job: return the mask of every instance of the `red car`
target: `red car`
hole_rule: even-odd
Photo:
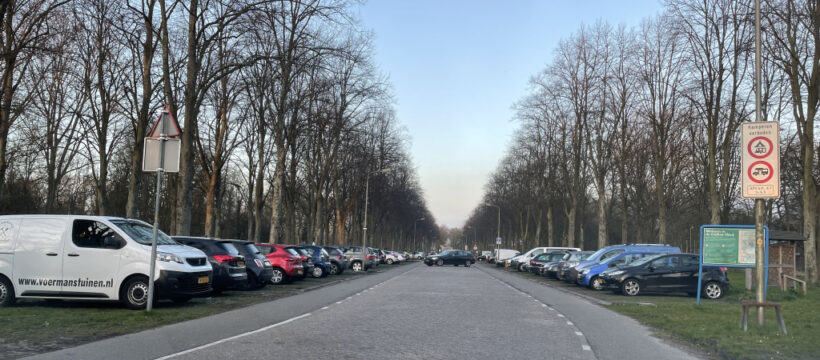
[[[305,274],[301,258],[286,249],[286,246],[266,243],[257,243],[256,246],[265,257],[270,261],[273,268],[273,272],[271,280],[272,284],[277,284],[297,278],[303,278]]]

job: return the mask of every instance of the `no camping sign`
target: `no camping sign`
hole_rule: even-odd
[[[741,124],[741,140],[742,164],[741,168],[742,190],[741,194],[743,198],[757,199],[780,198],[779,149],[779,122],[749,122]]]

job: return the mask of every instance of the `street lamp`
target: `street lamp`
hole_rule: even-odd
[[[416,247],[416,226],[418,221],[422,221],[426,219],[423,216],[422,218],[416,219],[414,222],[413,244],[413,256],[415,256],[416,250],[415,245]]]
[[[490,206],[495,207],[498,209],[498,214],[497,233],[497,239],[501,237],[500,234],[500,217],[501,211],[500,206],[488,203],[485,203],[486,206]],[[496,246],[500,248],[500,244],[496,244],[498,245]],[[496,259],[498,256],[498,251],[496,254]]]
[[[369,183],[370,175],[381,173],[386,173],[391,171],[392,170],[389,168],[374,171],[367,174],[366,181],[366,194],[364,214],[363,223],[363,231],[362,254],[364,263],[366,264],[362,267],[366,266],[367,256],[366,238],[367,228],[367,220],[369,196]]]

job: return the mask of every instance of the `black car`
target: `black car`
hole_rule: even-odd
[[[566,253],[567,252],[563,251],[558,252],[549,252],[540,254],[530,260],[528,270],[534,274],[538,275],[542,274],[544,268],[546,264],[558,261],[564,257]]]
[[[697,294],[699,282],[702,285],[702,296],[711,299],[717,299],[723,296],[729,288],[729,280],[727,276],[725,267],[703,266],[703,279],[698,282],[699,255],[693,254],[659,254],[637,260],[626,266],[607,269],[599,275],[605,286],[611,288],[614,292],[630,296],[634,296],[648,292],[686,293],[692,296]]]
[[[233,244],[244,258],[248,276],[246,286],[250,289],[264,287],[272,278],[273,269],[270,262],[252,242],[239,240],[232,240]]]
[[[323,248],[327,251],[330,256],[329,274],[334,275],[338,275],[342,274],[348,265],[347,257],[344,255],[344,251],[338,247],[330,246],[324,246]]]
[[[475,263],[475,258],[470,252],[461,250],[446,250],[438,254],[428,256],[424,259],[424,263],[430,266],[434,265],[441,266],[446,264],[450,264],[455,266],[462,265],[468,267]]]
[[[210,238],[198,237],[189,237],[175,236],[171,238],[179,243],[193,247],[202,250],[207,256],[213,270],[213,292],[218,293],[230,289],[242,288],[246,284],[248,277],[244,258],[231,241]]]

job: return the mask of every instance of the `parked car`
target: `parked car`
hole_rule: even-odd
[[[330,258],[329,257],[330,262],[328,271],[330,275],[338,275],[343,273],[348,266],[348,261],[346,256],[343,251],[339,248],[334,246],[324,246],[325,251],[329,254]]]
[[[298,246],[286,245],[286,250],[296,255],[300,256],[303,265],[304,271],[303,278],[308,275],[312,275],[315,267],[313,262],[313,258],[311,254],[306,250]]]
[[[569,267],[575,265],[585,258],[593,253],[593,251],[577,251],[567,253],[561,260],[553,263],[546,267],[543,275],[547,277],[551,277],[559,280],[563,279],[563,274]]]
[[[398,257],[399,254],[395,253],[391,251],[385,251],[385,263],[391,265],[399,262]]]
[[[470,252],[462,250],[446,250],[439,254],[427,256],[424,260],[424,263],[429,266],[435,265],[440,266],[447,264],[450,264],[455,266],[462,265],[468,267],[475,263],[475,258]]]
[[[729,288],[729,280],[727,276],[725,267],[703,266],[703,278],[698,280],[699,254],[660,254],[639,259],[628,266],[614,267],[599,275],[605,286],[618,293],[630,296],[634,296],[648,292],[685,293],[695,297],[697,293],[697,288],[700,283],[703,298],[718,299],[725,295]]]
[[[512,249],[496,249],[494,253],[495,253],[494,257],[496,260],[495,262],[497,266],[506,266],[506,262],[504,261],[520,254],[520,252],[516,250]]]
[[[679,253],[680,249],[677,247],[664,244],[623,244],[619,245],[613,245],[602,248],[592,254],[582,262],[575,266],[570,268],[569,275],[565,280],[568,282],[573,283],[577,281],[579,271],[588,265],[595,264],[603,260],[605,260],[625,252],[630,251],[636,252],[641,251],[657,253]]]
[[[529,264],[528,269],[532,274],[540,275],[545,265],[552,262],[561,260],[566,255],[566,251],[553,251],[540,254],[531,259]]]
[[[527,271],[527,267],[529,266],[531,260],[536,256],[543,253],[550,251],[579,251],[582,249],[571,247],[537,247],[532,249],[531,249],[524,253],[516,256],[511,259],[509,267],[515,268],[517,270],[521,272]]]
[[[232,240],[234,245],[245,258],[245,263],[248,276],[246,286],[248,289],[259,288],[263,287],[270,282],[272,276],[273,270],[271,263],[252,242],[240,240]]]
[[[248,277],[245,263],[245,259],[231,241],[225,240],[202,237],[173,236],[172,239],[178,243],[196,248],[204,252],[207,256],[213,270],[213,293],[219,293],[226,290],[241,288],[246,284]]]
[[[273,284],[279,284],[296,279],[303,278],[305,273],[301,258],[295,251],[289,250],[283,245],[264,243],[257,243],[256,246],[265,257],[271,262],[272,268],[272,275],[270,281]]]
[[[599,274],[608,268],[620,265],[626,265],[638,259],[653,255],[660,254],[657,252],[642,251],[638,252],[628,251],[598,262],[599,263],[589,264],[580,269],[577,281],[575,282],[579,285],[584,286],[597,290],[604,290],[603,281],[599,278]]]
[[[147,305],[153,226],[139,220],[108,217],[64,215],[0,215],[0,307],[13,305],[18,298],[97,300],[105,299],[119,301],[128,308],[141,309]],[[184,302],[195,296],[206,294],[211,291],[212,269],[202,251],[186,246],[181,246],[161,231],[157,232],[157,271],[155,300],[162,299]],[[60,281],[39,281],[43,279],[64,279]]]
[[[374,248],[368,247],[369,252],[371,255],[372,260],[373,258],[373,267],[375,268],[379,266],[382,262],[382,261],[379,251],[378,253],[378,249]]]
[[[330,264],[329,255],[322,247],[313,245],[299,245],[298,247],[304,250],[311,256],[311,260],[314,266],[312,272],[310,273],[312,277],[317,278],[326,277],[329,273]]]
[[[355,272],[359,272],[366,271],[370,269],[374,266],[374,257],[369,250],[365,253],[362,252],[362,246],[340,246],[344,251],[345,256],[349,259],[349,268]]]
[[[406,262],[407,260],[406,256],[404,254],[394,251],[392,251],[392,252],[396,258],[399,263]]]

